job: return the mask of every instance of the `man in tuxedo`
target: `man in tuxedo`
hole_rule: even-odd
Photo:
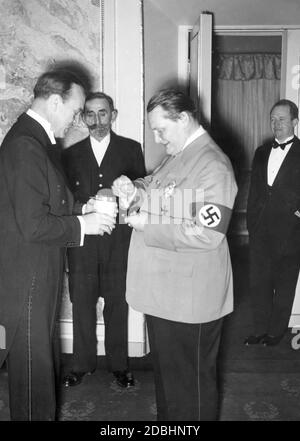
[[[134,385],[133,375],[128,369],[128,306],[125,300],[127,257],[131,233],[131,229],[119,218],[119,222],[110,237],[90,236],[82,248],[69,250],[68,254],[69,270],[69,287],[73,313],[73,353],[72,368],[63,380],[64,386],[75,386],[81,383],[84,376],[93,372],[97,365],[96,307],[99,296],[104,298],[103,314],[105,327],[105,350],[108,369],[112,371],[118,385],[122,387],[130,387]],[[115,121],[117,114],[112,98],[102,92],[95,92],[87,96],[85,104],[83,118],[89,130],[90,136],[66,149],[63,156],[63,162],[70,187],[77,201],[85,203],[91,195],[95,195],[99,190],[110,189],[114,180],[124,172],[134,179],[145,175],[144,160],[140,144],[133,140],[116,135],[111,129],[111,125]]]
[[[258,344],[262,343],[266,346],[272,346],[278,344],[287,330],[292,308],[300,264],[300,141],[294,134],[294,130],[298,122],[298,108],[293,102],[283,99],[276,103],[271,110],[270,115],[271,128],[275,138],[273,143],[261,146],[256,150],[253,163],[247,214],[247,222],[249,234],[250,258],[250,287],[253,310],[254,332],[244,340],[246,345]]]
[[[110,233],[115,223],[115,218],[104,214],[90,213],[80,216],[71,215],[74,207],[72,194],[67,188],[56,145],[55,137],[63,137],[66,130],[72,123],[75,115],[83,108],[85,97],[84,87],[80,80],[69,71],[54,70],[45,73],[39,78],[34,89],[34,99],[30,109],[19,117],[4,139],[0,152],[0,306],[0,322],[2,333],[0,352],[0,367],[6,359],[8,371],[10,408],[12,420],[54,420],[56,412],[56,379],[58,371],[59,351],[57,329],[57,314],[59,310],[65,248],[80,246],[86,238],[85,234],[99,234]],[[86,213],[94,208],[89,201],[86,208]]]

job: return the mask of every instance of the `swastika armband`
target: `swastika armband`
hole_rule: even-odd
[[[197,225],[217,231],[221,233],[226,234],[229,224],[231,218],[232,210],[229,208],[220,204],[207,202],[202,203],[192,202],[192,216],[195,220]]]

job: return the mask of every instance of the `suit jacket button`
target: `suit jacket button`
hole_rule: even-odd
[[[63,205],[67,202],[63,199],[62,202]]]
[[[102,178],[103,176],[103,174],[99,174],[99,177]]]
[[[103,185],[101,184],[99,184],[99,187],[103,187]]]

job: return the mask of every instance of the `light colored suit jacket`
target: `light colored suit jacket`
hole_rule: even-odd
[[[140,209],[148,212],[148,221],[143,232],[133,231],[129,250],[126,299],[133,308],[146,314],[170,320],[187,323],[202,323],[215,320],[233,311],[233,288],[231,262],[224,228],[218,231],[222,223],[214,228],[204,226],[200,220],[199,210],[202,206],[210,209],[208,213],[220,209],[219,215],[226,217],[233,207],[237,189],[231,164],[227,157],[214,142],[209,135],[205,132],[175,157],[167,157],[153,174],[143,179],[135,181],[140,199],[139,203]]]

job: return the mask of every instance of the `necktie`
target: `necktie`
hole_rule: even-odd
[[[287,145],[291,144],[294,140],[294,138],[284,143],[278,143],[278,142],[274,140],[273,145],[272,143],[272,148],[276,148],[275,149],[279,147],[283,150],[285,149],[286,145]]]

